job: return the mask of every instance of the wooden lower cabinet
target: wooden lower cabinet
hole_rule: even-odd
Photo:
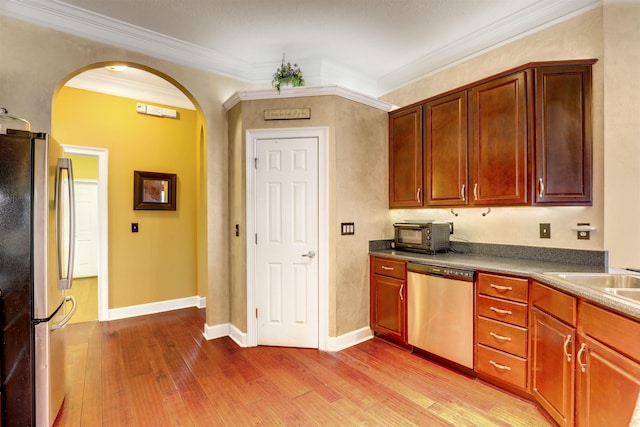
[[[640,404],[638,400],[640,396],[640,364],[639,364],[602,344],[588,337],[579,335],[579,340],[577,384],[577,425],[596,427],[603,426],[610,427],[640,425]],[[635,414],[637,424],[630,424]]]
[[[535,399],[550,416],[561,426],[572,426],[574,419],[574,401],[575,365],[574,348],[576,331],[574,327],[569,326],[537,308],[533,306],[531,320],[531,344],[532,348],[531,359],[531,370],[532,393]]]
[[[577,426],[603,426],[610,427],[640,425],[640,351],[640,323],[585,302],[581,302],[579,307],[578,338],[576,361],[576,408]],[[635,424],[631,423],[633,418]]]
[[[371,257],[370,296],[370,326],[375,335],[393,342],[402,346],[407,346],[407,322],[406,299],[407,292],[406,287],[406,263],[399,261],[375,257]]]

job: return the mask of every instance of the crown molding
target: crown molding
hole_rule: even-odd
[[[235,93],[223,103],[224,108],[228,111],[240,102],[253,100],[276,99],[289,98],[322,96],[333,95],[369,106],[374,108],[388,112],[395,108],[394,105],[347,89],[336,86],[320,86],[316,87],[304,87],[282,88],[279,94],[275,89],[268,90],[240,91]]]
[[[155,32],[54,0],[1,0],[0,5],[0,12],[8,16],[92,40],[141,53],[204,70],[247,81],[252,80],[251,64],[230,58],[209,49]]]
[[[379,91],[376,96],[383,95],[427,76],[444,70],[456,64],[551,26],[572,18],[600,6],[603,0],[582,0],[578,2],[569,2],[553,0],[545,0],[502,19],[495,23],[436,50],[399,69],[381,77],[378,81]]]
[[[0,13],[11,17],[85,38],[244,81],[253,83],[270,81],[272,73],[280,62],[253,64],[231,58],[213,50],[180,40],[54,0],[1,0]],[[585,12],[601,5],[603,0],[576,0],[570,1],[543,0],[494,24],[449,44],[381,77],[371,77],[326,60],[309,58],[297,61],[305,71],[305,78],[311,84],[336,85],[378,97],[426,76],[442,71],[455,64],[542,29]]]

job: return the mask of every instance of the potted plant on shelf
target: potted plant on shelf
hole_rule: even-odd
[[[279,93],[282,86],[289,85],[293,87],[299,87],[304,86],[305,82],[301,71],[297,64],[290,65],[292,64],[289,62],[285,63],[285,57],[283,53],[282,64],[273,75],[272,86],[277,89]]]

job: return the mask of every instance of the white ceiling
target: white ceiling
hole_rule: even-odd
[[[37,24],[131,50],[269,87],[271,78],[285,53],[287,59],[300,65],[308,86],[336,85],[373,97],[377,97],[417,79],[496,46],[584,12],[601,4],[601,0],[279,0],[1,0],[0,13]]]

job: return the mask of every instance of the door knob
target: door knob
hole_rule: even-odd
[[[310,251],[307,253],[302,255],[302,257],[307,257],[311,258],[311,259],[315,257],[316,255],[314,251]]]

